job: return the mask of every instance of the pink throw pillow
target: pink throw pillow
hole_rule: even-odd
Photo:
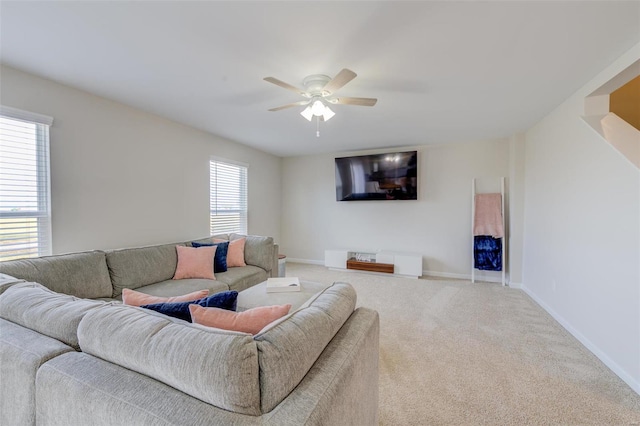
[[[196,305],[189,305],[192,322],[198,324],[227,330],[243,332],[253,334],[259,333],[265,326],[278,319],[288,314],[292,304],[279,305],[259,307],[253,308],[243,312],[237,312],[216,308],[209,308]]]
[[[178,259],[177,266],[173,279],[203,278],[215,280],[213,269],[216,246],[206,246],[197,248],[182,246],[176,246]]]
[[[125,305],[136,306],[140,306],[149,304],[164,303],[172,303],[179,302],[194,301],[208,296],[210,290],[202,290],[179,296],[167,297],[153,296],[133,290],[125,288],[122,293],[122,300]]]
[[[227,267],[235,267],[246,266],[244,255],[244,250],[245,246],[246,238],[240,238],[240,239],[229,241],[227,256]],[[226,242],[226,240],[218,239],[214,239],[214,243],[222,242]]]

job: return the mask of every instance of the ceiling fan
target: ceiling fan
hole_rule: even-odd
[[[266,77],[264,80],[271,83],[296,93],[307,99],[301,101],[292,103],[269,109],[269,111],[279,111],[288,108],[299,106],[307,106],[300,114],[310,122],[314,116],[319,120],[327,121],[336,114],[329,108],[329,104],[337,104],[363,106],[374,106],[378,100],[374,98],[340,97],[335,95],[335,92],[354,79],[358,75],[354,72],[346,68],[342,69],[332,80],[329,76],[319,74],[307,76],[303,81],[304,90],[298,88],[273,77]]]

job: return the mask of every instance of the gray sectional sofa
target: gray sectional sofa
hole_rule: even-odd
[[[356,305],[356,293],[348,283],[337,283],[321,290],[294,311],[253,335],[196,325],[141,308],[123,305],[118,299],[124,287],[155,295],[172,296],[206,288],[213,292],[231,289],[250,294],[253,306],[261,293],[255,286],[277,270],[277,247],[269,237],[248,236],[244,251],[247,266],[216,275],[216,280],[170,280],[176,265],[175,244],[103,252],[97,251],[0,263],[0,424],[15,425],[228,425],[377,425],[379,320],[376,312]]]
[[[241,291],[276,275],[278,270],[278,247],[271,237],[220,234],[212,238],[230,240],[245,237],[245,266],[229,268],[227,272],[215,274],[216,280],[201,279],[172,280],[177,264],[176,245],[190,245],[192,241],[151,246],[103,251],[92,251],[3,262],[0,262],[0,272],[12,276],[29,281],[35,281],[54,291],[82,298],[109,300],[120,300],[123,288],[133,289],[155,296],[173,296],[207,288],[212,293],[229,290]],[[195,240],[197,242],[211,242],[211,237]]]

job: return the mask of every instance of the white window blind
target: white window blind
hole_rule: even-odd
[[[49,127],[52,123],[52,118],[2,106],[0,110],[0,261],[51,254],[50,176],[49,171]]]
[[[210,231],[212,235],[224,233],[247,233],[247,179],[248,169],[246,165],[229,162],[225,160],[210,159]]]

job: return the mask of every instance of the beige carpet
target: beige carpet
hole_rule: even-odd
[[[379,417],[381,425],[640,425],[640,397],[521,290],[503,288],[499,284],[479,283],[458,280],[408,279],[354,272],[333,271],[321,266],[287,263],[287,275],[329,284],[335,281],[351,282],[358,294],[358,305],[373,308],[379,312],[381,323],[380,348],[380,388]]]

